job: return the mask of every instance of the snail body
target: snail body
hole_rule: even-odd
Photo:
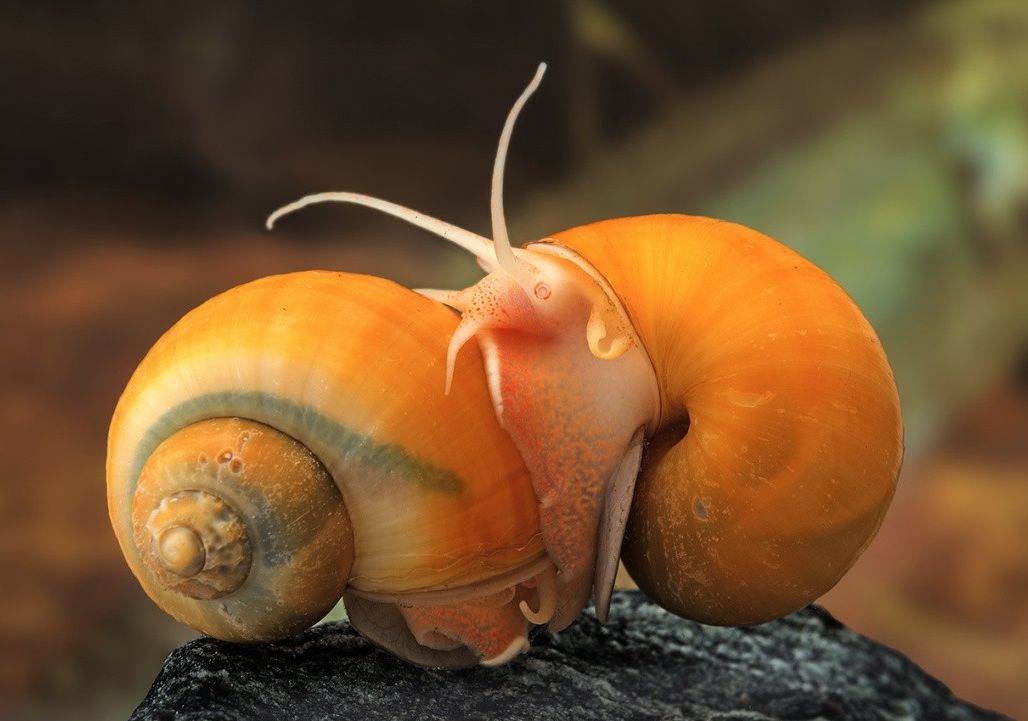
[[[501,206],[503,167],[515,118],[542,76],[543,66],[507,117],[494,167],[491,240],[384,200],[350,192],[312,195],[276,211],[267,223],[314,202],[337,201],[367,205],[423,227],[472,252],[488,275],[468,289],[412,291],[369,277],[319,272],[260,279],[215,298],[188,315],[150,351],[119,403],[110,434],[108,472],[110,513],[127,558],[149,594],[177,617],[205,632],[238,641],[286,635],[313,621],[341,592],[354,625],[374,642],[416,663],[438,666],[504,662],[526,649],[529,624],[564,629],[594,594],[598,616],[605,621],[620,556],[644,591],[671,612],[708,623],[740,625],[765,621],[801,607],[834,585],[874,536],[893,493],[902,455],[899,401],[883,348],[852,300],[826,274],[777,241],[740,225],[694,216],[661,215],[603,221],[512,248]],[[306,469],[281,484],[253,475],[266,494],[222,487],[235,461],[250,466],[242,436],[268,438],[265,464]],[[310,578],[311,588],[286,599],[269,569],[252,602],[231,563],[264,572],[273,556],[289,578]],[[263,509],[281,494],[292,494],[282,514]],[[198,450],[197,439],[210,429],[217,437]],[[159,493],[150,487],[166,476],[176,480]]]

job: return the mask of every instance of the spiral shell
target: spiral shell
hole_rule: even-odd
[[[354,552],[350,524],[338,492],[323,465],[299,442],[265,425],[237,418],[215,418],[191,423],[162,442],[145,463],[132,498],[132,540],[142,562],[136,572],[148,593],[176,618],[205,633],[229,640],[243,641],[286,636],[307,627],[327,612],[342,594]]]
[[[108,498],[112,521],[124,554],[146,591],[172,615],[204,632],[236,641],[285,636],[315,621],[337,601],[343,590],[377,602],[425,603],[481,596],[533,577],[545,561],[531,483],[517,450],[496,422],[479,359],[472,354],[456,369],[460,385],[444,397],[438,382],[446,340],[456,324],[453,313],[386,280],[340,273],[307,272],[260,279],[217,296],[187,315],[161,338],[141,363],[118,404],[108,439]]]
[[[828,590],[856,560],[879,526],[894,491],[902,456],[902,432],[896,387],[881,344],[855,304],[829,276],[791,250],[759,232],[732,223],[683,215],[656,215],[599,222],[560,233],[529,248],[559,253],[598,274],[618,296],[654,368],[660,391],[660,417],[650,438],[629,517],[622,558],[642,590],[674,613],[708,623],[741,625],[761,622],[795,610]]]

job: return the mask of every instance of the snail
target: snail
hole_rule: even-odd
[[[353,626],[374,643],[418,665],[442,667],[505,663],[527,649],[531,627],[566,628],[594,596],[597,617],[606,621],[619,558],[644,593],[673,614],[716,625],[753,625],[797,610],[833,586],[872,540],[894,491],[903,452],[898,394],[883,348],[854,302],[828,275],[776,240],[737,224],[696,216],[658,215],[601,221],[512,248],[506,229],[502,195],[504,167],[515,120],[546,70],[543,64],[508,114],[494,160],[491,240],[393,203],[355,193],[320,193],[282,207],[266,223],[313,203],[333,200],[370,206],[435,233],[473,253],[487,275],[466,290],[408,290],[381,278],[318,270],[263,278],[224,292],[184,316],[146,355],[118,402],[108,438],[108,500],[113,527],[130,566],[148,594],[173,617],[204,633],[235,642],[285,637],[315,622],[342,597]]]

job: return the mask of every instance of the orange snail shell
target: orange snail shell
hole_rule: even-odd
[[[897,390],[881,344],[853,301],[828,275],[787,247],[747,227],[707,218],[671,214],[604,221],[566,231],[529,247],[546,252],[548,243],[568,250],[605,279],[623,305],[654,367],[661,396],[659,426],[647,449],[630,512],[622,556],[634,580],[652,598],[676,614],[708,623],[738,625],[759,623],[796,610],[831,588],[860,555],[878,529],[894,491],[902,456],[902,430]]]
[[[457,322],[450,311],[386,280],[341,273],[309,272],[263,278],[223,293],[186,315],[148,352],[121,397],[111,425],[108,448],[108,500],[112,523],[128,563],[151,598],[177,619],[205,633],[229,640],[246,641],[285,637],[315,622],[346,592],[353,622],[378,642],[419,663],[439,666],[472,664],[477,658],[452,639],[427,650],[411,640],[395,613],[386,620],[398,628],[369,628],[368,615],[400,603],[444,603],[508,591],[509,636],[522,637],[527,625],[516,602],[533,596],[527,587],[548,564],[538,533],[538,515],[527,472],[515,448],[497,423],[477,356],[473,353],[457,367],[458,385],[445,397],[439,383],[446,341]],[[501,652],[487,641],[460,639],[486,658]]]

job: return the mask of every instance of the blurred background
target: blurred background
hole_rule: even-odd
[[[479,276],[473,262],[444,242],[370,211],[336,206],[309,209],[269,234],[261,226],[269,210],[310,191],[355,190],[394,200],[488,235],[488,183],[496,139],[505,114],[541,59],[551,63],[548,77],[520,120],[508,165],[507,206],[513,237],[520,242],[594,219],[651,212],[681,212],[726,217],[768,232],[827,269],[855,297],[880,333],[896,372],[905,411],[908,453],[895,503],[871,549],[822,602],[845,623],[911,657],[962,697],[1028,719],[1028,5],[1017,0],[797,0],[787,4],[745,0],[670,3],[653,0],[534,0],[508,5],[463,1],[404,3],[301,3],[114,4],[0,4],[0,624],[0,719],[122,719],[142,699],[168,650],[192,636],[151,605],[123,563],[107,518],[103,470],[107,424],[119,393],[146,349],[183,313],[219,291],[262,275],[316,267],[371,273],[416,286],[463,287]]]

